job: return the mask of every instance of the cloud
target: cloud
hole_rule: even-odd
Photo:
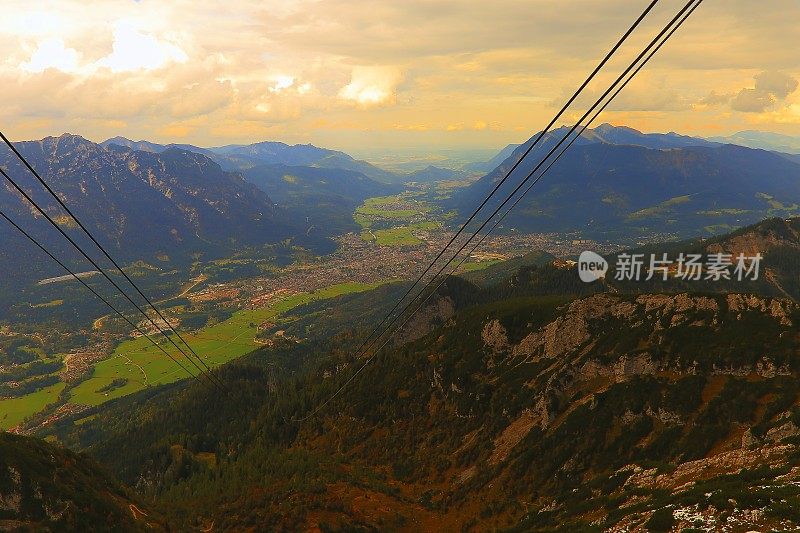
[[[770,93],[779,99],[783,99],[796,90],[798,86],[798,80],[782,72],[770,71],[772,72],[763,72],[762,74],[755,76],[756,84],[756,89],[762,91]]]
[[[731,101],[731,108],[737,111],[749,113],[751,112],[755,113],[764,111],[775,103],[776,99],[773,95],[768,92],[755,89],[746,88],[741,90]]]
[[[731,108],[737,111],[748,113],[759,113],[765,111],[777,102],[784,99],[796,90],[798,86],[798,80],[784,73],[775,71],[766,71],[754,76],[755,82],[755,88],[742,88],[731,102]]]
[[[293,86],[295,83],[295,78],[291,76],[287,75],[279,75],[275,76],[273,85],[268,89],[274,93],[278,93]]]
[[[129,1],[95,0],[87,11],[85,0],[40,1],[6,0],[0,3],[0,81],[4,91],[0,119],[12,133],[23,132],[29,139],[70,130],[98,140],[118,134],[168,143],[172,134],[194,144],[215,145],[273,139],[294,142],[333,143],[332,147],[346,149],[376,142],[414,146],[454,145],[499,146],[520,141],[549,122],[554,111],[550,104],[560,106],[643,7],[629,0],[568,0],[564,5],[547,0],[497,0],[491,3],[456,0],[373,0],[368,9],[349,0],[229,0],[224,10],[211,0]],[[760,128],[800,135],[797,116],[800,57],[789,43],[800,41],[800,4],[795,0],[774,0],[770,10],[751,0],[729,0],[703,4],[606,112],[609,120],[652,131],[678,131],[696,134],[724,134],[757,122]],[[569,111],[571,117],[579,116],[622,68],[646,37],[654,34],[677,7],[662,1],[633,37]]]
[[[707,95],[699,100],[698,104],[702,106],[712,107],[721,105],[727,103],[732,99],[732,95],[727,93],[718,93],[713,90]]]
[[[400,69],[390,66],[358,66],[353,68],[350,83],[343,87],[338,93],[340,98],[353,102],[362,107],[367,107],[394,102],[396,96],[395,89],[402,77]]]
[[[113,48],[111,54],[97,62],[97,66],[109,68],[113,72],[122,72],[140,70],[151,70],[160,68],[172,62],[183,63],[188,60],[187,54],[175,44],[159,39],[152,35],[142,32],[131,23],[126,21],[118,22],[113,33]]]
[[[40,42],[36,50],[32,55],[29,61],[24,62],[19,66],[22,70],[33,73],[40,73],[47,69],[52,68],[67,72],[73,71],[77,68],[79,56],[78,52],[74,49],[65,47],[64,41],[57,38],[50,38]]]

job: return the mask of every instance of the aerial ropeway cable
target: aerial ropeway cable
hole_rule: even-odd
[[[79,282],[117,315],[121,318],[155,346],[189,375],[193,378],[198,379],[197,376],[190,371],[179,361],[170,354],[149,335],[133,322],[93,288],[64,263],[48,250],[37,240],[15,222],[0,209],[0,216],[25,237],[43,252],[52,260],[60,266],[73,278]]]
[[[219,380],[209,372],[205,372],[157,323],[153,318],[148,315],[110,276],[103,267],[102,267],[78,245],[44,209],[9,175],[7,171],[0,167],[0,173],[13,188],[28,202],[96,269],[100,272],[102,276],[134,306],[138,312],[142,314],[148,322],[174,346],[201,373],[206,375],[214,382],[215,386],[222,388],[223,386]],[[50,192],[58,199],[59,203],[63,203],[54,192]],[[168,321],[165,321],[170,328]]]
[[[690,16],[703,0],[690,0],[651,41],[645,48],[618,77],[577,122],[522,181],[516,187],[485,221],[419,292],[390,322],[376,339],[376,343],[411,306],[457,257],[466,247],[491,221],[572,134],[580,127],[581,123],[601,105],[600,109],[553,161],[546,168],[534,181],[490,230],[490,233],[519,202],[522,198],[569,148],[574,141],[620,92]],[[304,417],[292,419],[297,422],[307,420],[320,411],[341,393],[363,370],[372,361],[376,354],[391,340],[391,334],[381,345],[368,356],[362,365],[328,398]],[[415,286],[446,251],[455,239],[454,237],[444,248],[415,283]],[[484,206],[499,187],[495,187],[470,218],[461,228],[460,233],[479,210]],[[532,150],[528,149],[507,174],[502,181],[506,180],[511,173]],[[422,304],[415,309],[401,325],[405,325],[408,321],[435,292],[435,290],[424,299]],[[358,356],[377,330],[386,322],[385,318],[357,351]],[[564,110],[563,108],[547,128],[550,128]],[[535,139],[534,144],[542,138],[545,130]],[[440,287],[452,272],[439,283],[436,288]],[[615,91],[606,102],[602,104],[611,91]],[[630,72],[634,72],[620,86],[620,84]],[[401,298],[400,303],[412,291],[410,290]],[[473,250],[486,238],[487,233],[478,243]],[[638,20],[626,35],[630,33],[640,20]],[[389,316],[395,311],[399,304],[390,311]],[[578,93],[570,99],[570,103],[574,100]],[[602,63],[603,64],[611,56],[607,56]],[[367,349],[364,355],[371,350]]]
[[[167,326],[192,353],[200,362],[204,366],[206,370],[211,370],[200,357],[199,357],[176,329],[172,327],[168,320],[164,317],[162,313],[98,241],[77,217],[73,212],[52,189],[49,185],[6,136],[0,130],[0,137],[37,180],[75,222],[78,226],[89,238],[135,290],[147,303],[148,305]],[[188,358],[184,351],[176,345],[176,347]]]

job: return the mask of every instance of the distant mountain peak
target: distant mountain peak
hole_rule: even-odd
[[[616,126],[606,122],[592,129],[593,131],[600,132],[620,131],[624,131],[639,134],[643,134],[641,131],[631,127],[622,125],[620,126]]]
[[[749,147],[774,151],[791,154],[800,154],[800,137],[785,135],[773,132],[760,131],[754,130],[744,130],[728,136],[710,137],[709,140],[725,143],[735,144]]]
[[[134,141],[125,137],[121,136],[115,136],[104,141],[104,143],[125,143],[140,142],[144,142],[142,141]]]
[[[60,144],[64,143],[81,144],[89,143],[92,144],[96,144],[91,141],[79,135],[66,132],[57,136],[48,136],[43,138],[39,142],[43,144]]]

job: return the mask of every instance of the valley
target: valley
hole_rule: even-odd
[[[275,333],[265,338],[264,330],[280,331],[280,324],[293,320],[285,314],[303,304],[368,290],[385,283],[398,283],[420,273],[423,265],[432,260],[454,234],[448,227],[454,213],[446,212],[428,198],[442,193],[439,185],[412,186],[398,195],[368,198],[350,214],[362,231],[335,237],[336,251],[323,257],[307,254],[285,266],[239,256],[193,265],[187,273],[173,277],[172,294],[159,299],[158,304],[207,366],[214,368],[249,353],[260,346],[271,343]],[[71,336],[66,342],[56,339],[42,343],[40,337],[48,333],[25,333],[9,323],[3,332],[10,342],[47,345],[47,352],[40,348],[36,357],[14,369],[23,379],[5,378],[5,368],[0,365],[0,378],[13,396],[0,400],[0,411],[8,413],[0,421],[0,428],[21,431],[26,427],[38,430],[61,419],[136,392],[188,378],[185,372],[137,332],[129,333],[117,316],[103,315],[81,324],[81,340]],[[549,234],[493,235],[462,268],[462,272],[478,270],[531,251],[543,250],[558,256],[575,256],[587,245],[601,251],[612,251],[616,245],[574,240],[570,235]],[[160,337],[159,345],[193,372],[198,372],[173,345]],[[69,276],[39,281],[38,286],[57,284],[77,285]],[[36,308],[43,306],[61,307],[64,301],[22,302]],[[152,275],[162,271],[157,265],[141,265],[137,268]],[[142,320],[140,327],[158,339],[157,331]],[[241,278],[263,270],[266,275]],[[37,382],[48,384],[39,389]]]

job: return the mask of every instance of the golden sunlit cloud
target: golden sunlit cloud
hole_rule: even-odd
[[[339,91],[339,95],[342,99],[354,102],[362,107],[366,107],[393,102],[395,98],[395,87],[402,77],[398,68],[386,66],[359,66],[353,68],[350,83]]]
[[[560,3],[544,0],[480,2],[445,0],[374,0],[369,9],[347,0],[231,0],[223,6],[210,0],[95,0],[89,10],[84,0],[6,0],[0,4],[0,81],[5,89],[0,121],[14,136],[39,137],[70,131],[97,140],[117,135],[167,142],[177,139],[207,146],[269,139],[327,145],[339,149],[359,148],[379,140],[385,145],[432,146],[497,146],[521,141],[544,126],[618,36],[644,8],[646,0],[571,0]],[[800,57],[793,43],[800,42],[800,4],[794,0],[774,0],[768,6],[747,0],[706,1],[608,109],[602,119],[648,130],[717,135],[753,127],[800,136],[797,106]],[[662,0],[627,45],[561,120],[578,117],[642,46],[684,3],[680,0]]]
[[[151,70],[160,68],[171,62],[183,63],[189,59],[186,53],[177,45],[158,39],[152,35],[144,33],[125,20],[117,23],[113,33],[113,46],[112,53],[98,62],[97,66],[109,68],[113,72],[123,72],[143,69]]]
[[[278,93],[293,86],[295,82],[295,78],[291,76],[285,75],[279,75],[274,78],[274,83],[269,89],[271,92]]]
[[[52,68],[67,72],[73,71],[77,68],[79,55],[77,51],[71,48],[66,48],[62,39],[55,38],[51,38],[40,42],[38,47],[29,60],[20,64],[20,68],[25,71],[33,73],[40,73],[47,69]]]

